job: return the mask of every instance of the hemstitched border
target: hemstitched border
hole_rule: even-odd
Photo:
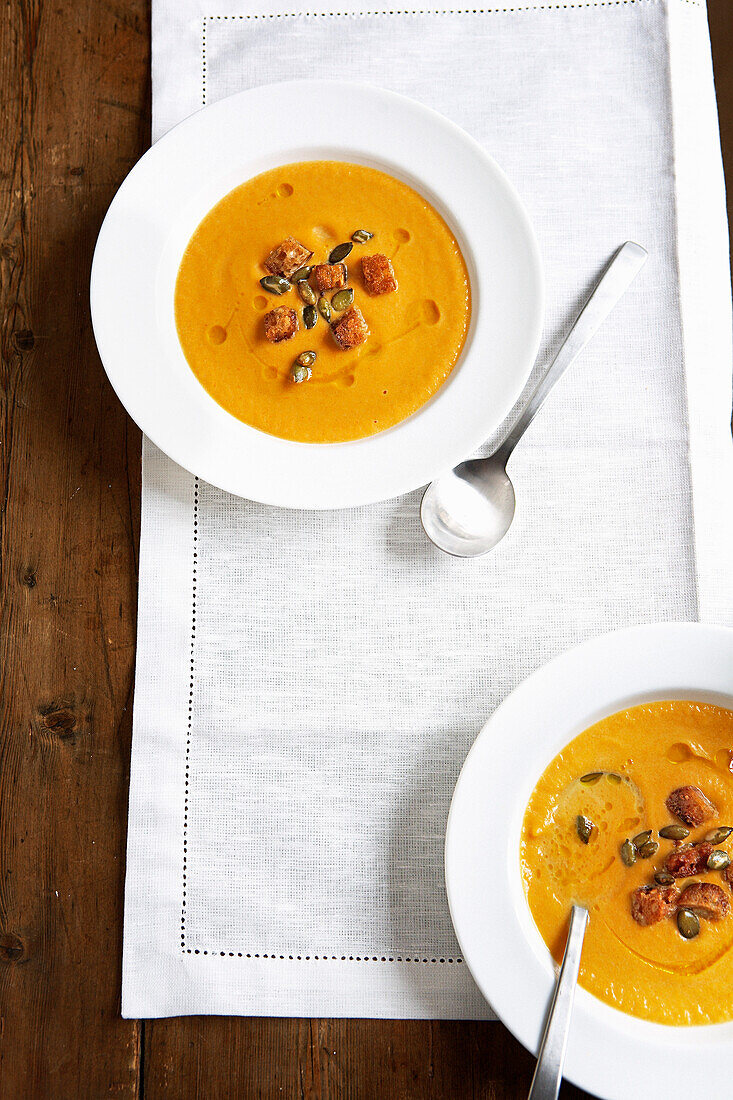
[[[376,17],[435,15],[441,16],[454,15],[477,15],[508,14],[532,12],[631,6],[643,4],[663,4],[666,0],[569,0],[564,3],[560,2],[535,4],[525,4],[501,7],[444,9],[400,9],[356,11],[253,13],[214,15],[205,16],[204,20],[270,20],[296,18],[351,18],[356,19]],[[703,8],[703,0],[677,0],[689,6]]]
[[[188,884],[187,871],[190,762],[195,676],[195,645],[196,627],[199,496],[200,482],[196,475],[194,482],[192,576],[192,609],[189,688],[187,715],[183,833],[181,928],[181,951],[186,954],[195,955],[290,961],[341,961],[430,964],[460,964],[464,961],[459,957],[419,957],[396,955],[391,956],[311,955],[215,951],[186,947],[186,900]],[[384,11],[344,12],[321,12],[251,13],[235,15],[206,15],[202,21],[202,106],[206,106],[206,31],[207,21],[251,21],[296,18],[353,18],[411,16],[481,15],[630,6],[642,4],[659,4],[664,0],[569,0],[565,3],[550,3],[504,7],[468,9],[395,9]],[[681,0],[689,6],[702,8],[701,0]]]
[[[199,478],[195,477],[194,485],[193,516],[192,588],[192,608],[189,682],[189,691],[187,707],[187,722],[184,791],[183,848],[181,920],[181,949],[185,952],[186,946],[185,932],[187,881],[188,824],[190,765],[190,751],[192,730],[195,671],[195,654],[197,583],[197,551],[199,500]]]
[[[195,949],[187,948],[184,953],[189,954],[216,957],[234,957],[252,959],[264,959],[286,961],[342,961],[429,964],[463,964],[463,959],[459,957],[426,957],[422,958],[397,955],[391,956],[317,955],[302,955],[267,953],[249,953],[226,951],[211,951],[204,949]]]
[[[192,734],[193,706],[195,679],[195,650],[197,595],[198,540],[200,479],[196,476],[194,482],[193,508],[192,595],[190,663],[185,765],[185,780],[183,833],[182,888],[181,921],[181,953],[189,955],[289,961],[343,961],[424,964],[460,964],[464,961],[459,957],[423,957],[398,955],[362,956],[347,955],[287,954],[215,950],[186,947],[186,901],[188,885],[187,872],[189,788],[190,778],[190,750]]]

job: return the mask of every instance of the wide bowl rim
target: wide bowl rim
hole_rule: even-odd
[[[122,183],[101,226],[92,264],[90,294],[93,328],[102,361],[115,392],[145,435],[181,466],[222,489],[266,504],[320,509],[368,504],[414,490],[473,452],[501,424],[523,390],[537,354],[544,311],[544,279],[537,240],[519,196],[491,156],[463,130],[431,108],[399,94],[367,84],[306,80],[258,86],[211,104],[179,123],[149,149]],[[435,397],[417,413],[380,434],[344,444],[306,444],[279,439],[242,424],[216,404],[197,382],[170,332],[172,277],[185,226],[194,227],[215,203],[236,184],[274,165],[319,158],[325,148],[337,159],[390,167],[437,203],[458,236],[470,272],[474,310],[470,340],[459,365]],[[359,142],[335,138],[328,119],[304,143],[295,122],[278,127],[276,139],[262,124],[262,110],[276,88],[278,96],[337,95],[358,122]],[[474,258],[485,254],[492,234],[505,234],[505,255],[496,260],[503,282],[515,280],[511,298],[500,307],[512,317],[500,332],[487,304],[498,290],[489,271]],[[490,373],[481,366],[491,339],[504,352]],[[218,138],[230,136],[230,147],[222,151]]]
[[[520,882],[518,838],[527,797],[547,764],[575,735],[602,717],[639,702],[686,697],[733,707],[733,629],[710,624],[670,622],[628,627],[592,638],[550,660],[518,685],[488,719],[467,756],[454,791],[446,828],[445,868],[448,903],[463,957],[480,989],[505,1025],[525,1047],[536,1052],[555,978],[555,966],[531,918]],[[624,1100],[634,1094],[653,1099],[667,1096],[671,1053],[693,1049],[704,1058],[705,1073],[700,1075],[700,1062],[687,1056],[674,1063],[675,1082],[693,1100],[727,1088],[725,1061],[719,1057],[721,1046],[733,1045],[733,1023],[679,1027],[645,1021],[616,1010],[578,988],[564,1075],[576,1085],[606,1100]],[[496,861],[489,889],[482,880],[482,858],[476,833],[490,829],[492,859]],[[493,938],[489,946],[478,910],[491,901]],[[581,696],[575,706],[566,702],[570,689]],[[533,733],[531,724],[542,725],[542,734]]]

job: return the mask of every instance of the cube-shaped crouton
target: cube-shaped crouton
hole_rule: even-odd
[[[397,289],[397,283],[391,261],[385,254],[375,254],[361,259],[364,282],[367,292],[374,296],[392,292]]]
[[[667,809],[689,826],[697,827],[716,816],[716,808],[698,787],[690,785],[678,788],[670,793],[666,801]]]
[[[637,888],[632,895],[631,904],[631,911],[633,919],[638,923],[646,926],[654,924],[670,916],[674,912],[678,902],[679,892],[676,887],[653,887],[648,885]]]
[[[349,349],[363,344],[370,334],[366,320],[358,308],[351,306],[332,326],[332,333],[338,345],[343,349]]]
[[[315,267],[313,272],[318,289],[322,293],[329,290],[335,290],[343,288],[347,282],[347,269],[345,263],[338,263],[334,264],[322,264]]]
[[[289,236],[271,251],[265,260],[263,266],[269,273],[289,279],[299,268],[307,264],[313,253],[293,237]]]
[[[719,920],[727,916],[730,911],[730,904],[729,900],[721,888],[713,883],[705,882],[698,882],[688,886],[683,890],[678,902],[679,907],[691,909],[697,916],[707,920]]]
[[[675,878],[685,878],[704,873],[707,868],[707,861],[713,850],[713,845],[706,842],[693,845],[680,845],[671,853],[667,857],[664,865],[666,870]]]
[[[283,306],[279,306],[264,315],[265,336],[271,343],[278,343],[293,337],[298,329],[297,315],[293,309]]]

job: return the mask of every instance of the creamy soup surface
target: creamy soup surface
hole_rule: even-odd
[[[637,706],[612,715],[581,733],[554,758],[536,785],[526,809],[520,843],[521,870],[527,900],[538,930],[557,961],[562,957],[572,901],[588,906],[590,917],[581,964],[580,984],[600,999],[632,1015],[672,1025],[707,1024],[733,1019],[733,867],[725,866],[733,851],[733,711],[707,704],[675,700]]]
[[[379,170],[343,162],[316,161],[292,164],[261,174],[231,191],[204,218],[190,240],[179,269],[175,293],[177,331],[185,357],[202,386],[228,412],[253,427],[286,439],[315,443],[348,441],[377,433],[405,419],[427,402],[444,384],[459,359],[470,323],[471,295],[466,265],[453,233],[435,209],[411,187]],[[333,312],[330,323],[320,315],[311,330],[304,326],[305,303],[295,286],[280,296],[264,290],[259,281],[269,273],[263,265],[272,249],[291,237],[313,254],[307,265],[326,264],[333,249],[345,241],[354,245],[346,259],[347,287],[370,335],[358,346],[342,348],[334,337],[332,326],[343,314]],[[376,255],[390,262],[397,288],[389,292],[369,293],[361,260]],[[266,334],[265,316],[282,306],[296,314],[298,328],[293,336],[271,343]],[[297,356],[310,351],[317,353],[305,384],[294,384],[292,372]],[[321,293],[311,274],[307,280],[317,297],[332,301],[334,292]],[[352,241],[352,234],[362,229],[374,235],[362,243]]]

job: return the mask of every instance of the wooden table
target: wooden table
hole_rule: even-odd
[[[88,281],[93,246],[103,215],[120,181],[150,142],[149,11],[145,0],[10,0],[2,15],[0,154],[2,341],[2,418],[0,426],[1,711],[0,746],[0,1097],[10,1100],[130,1098],[330,1097],[337,1098],[524,1098],[534,1062],[499,1023],[410,1022],[194,1018],[134,1023],[120,1018],[120,971],[127,790],[130,753],[141,439],[111,391],[97,356],[89,318]],[[710,13],[727,168],[733,173],[733,7],[728,0],[710,0]],[[585,1095],[565,1085],[565,1100]]]

